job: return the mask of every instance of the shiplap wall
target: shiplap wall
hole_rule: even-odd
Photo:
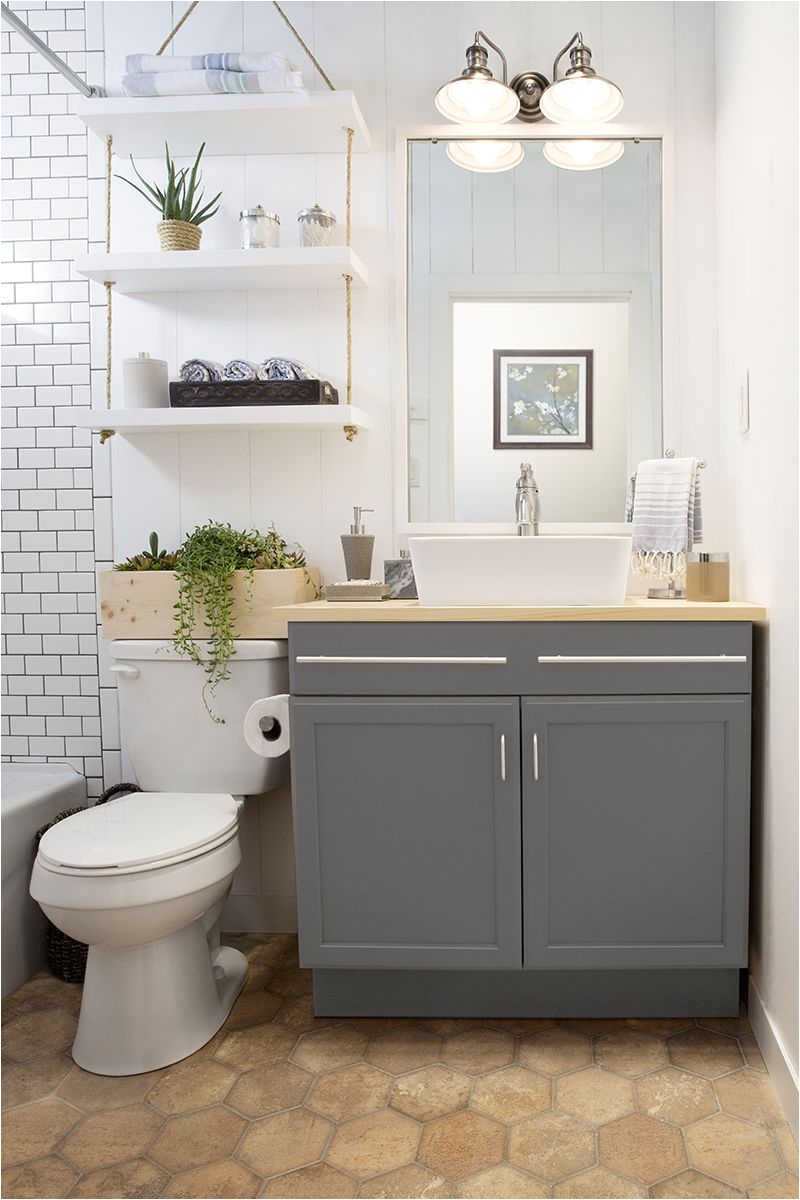
[[[450,417],[459,405],[453,391],[451,296],[510,299],[540,296],[629,296],[631,329],[630,420],[627,381],[619,389],[617,373],[604,378],[600,358],[595,361],[597,416],[614,414],[611,423],[595,421],[594,449],[577,454],[539,453],[534,473],[548,496],[548,521],[622,521],[628,466],[660,452],[661,206],[660,143],[628,143],[623,157],[608,169],[585,173],[559,170],[544,160],[540,143],[528,142],[525,157],[517,169],[497,175],[472,173],[449,162],[444,141],[409,144],[409,454],[415,461],[409,493],[411,520],[510,520],[516,471],[513,454],[492,450],[492,356],[471,359],[468,369],[480,376],[485,403],[481,434],[486,452],[471,483],[475,493],[467,503],[457,499],[453,484],[453,447],[460,439]],[[495,344],[542,348],[546,343],[530,338]],[[585,343],[568,336],[557,347],[583,348]],[[615,396],[602,395],[603,385],[613,381]],[[621,443],[617,435],[620,419],[625,430]]]

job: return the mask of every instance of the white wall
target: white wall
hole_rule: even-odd
[[[75,275],[71,259],[87,248],[87,137],[84,125],[69,113],[71,86],[5,24],[0,35],[2,57],[3,411],[3,680],[2,753],[10,761],[65,761],[86,777],[89,796],[101,794],[105,769],[115,770],[118,746],[109,723],[102,752],[94,567],[96,552],[110,554],[110,501],[105,474],[94,473],[90,434],[71,428],[72,408],[90,405],[88,284]],[[103,67],[94,29],[86,27],[83,0],[12,0],[11,8],[82,76]]]
[[[394,337],[394,138],[397,125],[440,122],[431,98],[438,86],[463,68],[465,49],[479,26],[509,52],[511,73],[528,66],[550,74],[552,56],[578,28],[594,51],[596,66],[621,83],[626,95],[625,121],[658,126],[669,136],[677,225],[666,245],[672,284],[664,302],[681,316],[664,349],[665,439],[678,452],[706,457],[710,465],[705,493],[707,526],[713,533],[719,513],[716,397],[711,358],[715,336],[713,147],[714,95],[708,64],[713,42],[713,4],[688,2],[472,3],[296,1],[289,14],[336,85],[355,91],[373,136],[373,153],[353,157],[353,243],[371,275],[369,291],[354,291],[354,403],[370,411],[375,427],[349,445],[336,433],[153,435],[132,442],[113,437],[98,458],[96,470],[112,467],[114,496],[114,559],[137,551],[152,528],[173,546],[194,524],[210,517],[263,527],[274,520],[287,538],[300,540],[327,580],[343,577],[339,535],[348,528],[352,504],[374,508],[375,567],[397,550],[391,433],[393,405],[401,403],[391,371]],[[342,296],[286,292],[118,298],[114,310],[115,348],[114,403],[120,403],[119,360],[143,349],[167,358],[174,370],[188,354],[261,354],[263,345],[304,358],[341,388],[344,378],[344,312]],[[343,155],[209,160],[207,186],[225,187],[224,213],[206,226],[206,245],[236,244],[235,214],[245,201],[277,208],[288,233],[297,211],[315,199],[343,215]],[[196,9],[171,46],[176,54],[239,49],[288,48],[312,87],[321,86],[271,5],[262,0],[209,2]],[[104,24],[106,92],[118,94],[124,54],[155,50],[186,7],[166,0],[88,0],[86,17]],[[114,182],[113,248],[152,247],[154,214],[122,182]],[[90,243],[94,250],[104,249],[103,147],[89,138]],[[103,290],[92,288],[92,402],[105,401]],[[286,795],[272,799],[275,834],[268,848],[277,864],[291,860]],[[100,691],[114,685],[100,646]],[[114,716],[110,706],[103,736],[115,737]]]
[[[751,979],[751,1020],[788,1116],[797,1132],[798,1009],[798,903],[797,880],[798,812],[798,634],[797,611],[798,567],[797,183],[798,101],[796,74],[775,69],[775,47],[797,47],[797,4],[741,2],[717,4],[717,160],[720,418],[727,517],[725,536],[732,555],[735,592],[768,605],[769,631],[760,641],[759,687],[756,709]],[[744,370],[750,373],[750,431],[742,436],[737,429],[737,387]],[[757,106],[739,85],[743,71],[759,81]]]

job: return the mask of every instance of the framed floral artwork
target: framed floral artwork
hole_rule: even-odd
[[[592,449],[592,384],[593,350],[508,350],[494,350],[494,449]]]

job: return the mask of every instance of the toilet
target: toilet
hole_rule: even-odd
[[[264,759],[247,746],[241,729],[246,711],[256,699],[289,691],[286,641],[238,641],[228,680],[219,685],[212,707],[224,723],[214,723],[204,704],[202,669],[176,654],[170,641],[111,641],[111,670],[117,677],[124,742],[141,791],[59,821],[41,838],[29,889],[49,919],[67,935],[90,946],[73,1059],[83,1069],[108,1076],[143,1073],[181,1060],[207,1042],[224,1022],[247,977],[247,959],[235,948],[219,945],[219,921],[241,854],[237,822],[246,797],[275,789],[287,778],[288,756]]]

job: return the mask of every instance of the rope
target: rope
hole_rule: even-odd
[[[346,402],[349,406],[352,401],[352,276],[344,274],[346,298]],[[345,239],[347,247],[351,245],[351,212],[352,190],[352,151],[354,130],[348,127],[345,131],[347,136],[346,173],[346,208]],[[345,431],[348,441],[352,441],[355,431],[354,427],[346,427]]]
[[[197,6],[200,0],[194,0],[189,5],[183,15],[162,44],[156,52],[156,55],[162,55],[164,51],[173,39],[182,26]]]
[[[350,405],[352,401],[352,301],[351,297],[352,277],[348,274],[344,274],[346,298],[346,405]],[[346,424],[343,428],[348,442],[352,442],[358,432],[357,426]]]
[[[108,281],[104,284],[106,295],[106,408],[111,410],[112,348],[112,294],[113,282]],[[106,233],[105,243],[106,253],[110,253],[111,247],[111,191],[113,140],[111,135],[106,136],[106,188],[105,199]],[[99,440],[101,445],[116,432],[111,429],[102,429]]]
[[[354,133],[353,128],[346,128],[347,142],[346,165],[346,217],[345,238],[347,247],[351,245],[351,203],[352,181],[352,152]]]
[[[336,90],[334,85],[298,32],[289,20],[276,0],[273,0],[273,5],[286,24],[305,53],[311,61],[323,80],[332,91]]]

